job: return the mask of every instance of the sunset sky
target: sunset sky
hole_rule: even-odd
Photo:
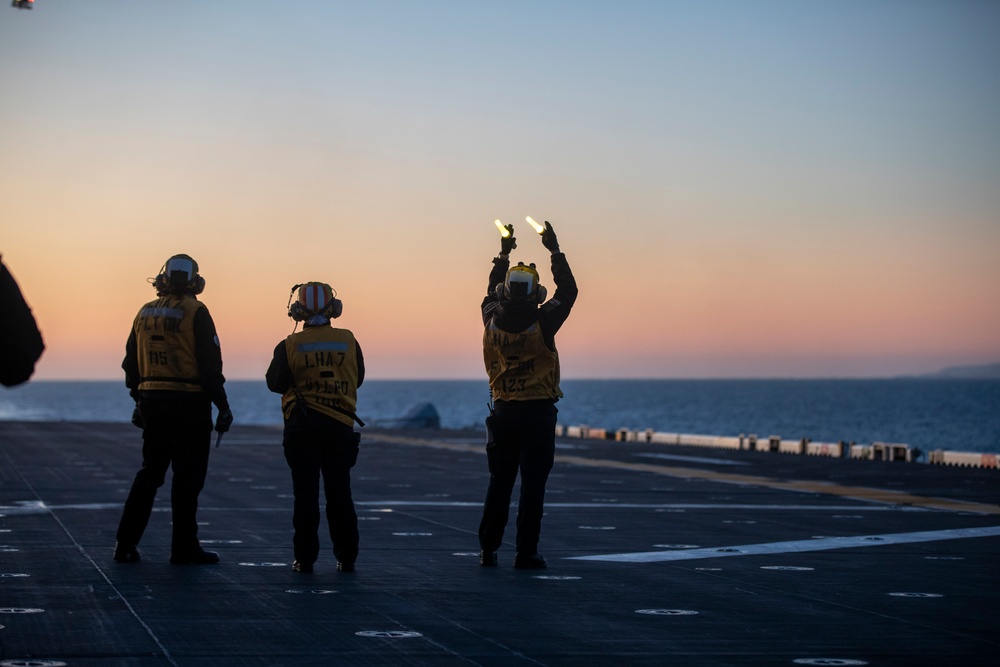
[[[190,253],[200,264],[229,379],[262,379],[274,345],[293,329],[285,308],[291,285],[312,279],[331,283],[346,305],[339,325],[352,329],[363,346],[370,378],[483,378],[479,305],[500,239],[492,220],[514,223],[519,243],[512,259],[539,263],[543,284],[552,287],[547,254],[523,217],[552,221],[581,288],[578,304],[557,339],[565,378],[876,377],[1000,361],[1000,3],[987,1],[512,1],[214,1],[37,0],[31,12],[0,5],[0,251],[37,317],[47,345],[36,379],[120,379],[125,340],[137,309],[155,295],[147,281],[172,253]]]

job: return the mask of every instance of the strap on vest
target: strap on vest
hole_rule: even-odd
[[[297,387],[293,385],[292,390],[296,397],[292,404],[292,409],[301,409],[304,414],[307,409],[307,403]],[[345,415],[351,418],[363,428],[367,425],[353,412],[346,410],[334,405],[327,405],[326,407]]]
[[[183,378],[164,376],[144,376],[140,378],[140,382],[172,382],[177,383],[201,385],[201,378]]]

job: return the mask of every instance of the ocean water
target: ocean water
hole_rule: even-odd
[[[906,443],[926,451],[937,449],[980,452],[1000,452],[1000,380],[933,379],[860,380],[563,380],[564,398],[558,403],[560,423],[614,429],[623,428],[724,436],[747,434],[829,442],[837,441]],[[417,403],[430,402],[436,406],[443,428],[483,428],[489,396],[486,380],[432,381],[368,380],[359,391],[359,416],[370,425],[389,426]],[[0,420],[51,420],[128,422],[133,404],[122,382],[68,382],[34,381],[22,386],[0,391]],[[226,385],[237,424],[281,424],[280,398],[258,381],[229,381]]]

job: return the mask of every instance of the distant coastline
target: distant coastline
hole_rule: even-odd
[[[954,379],[1000,379],[1000,363],[991,363],[993,364],[978,365],[956,366],[948,367],[934,373],[920,377]]]

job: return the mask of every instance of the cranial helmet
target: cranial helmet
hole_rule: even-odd
[[[153,281],[153,285],[159,295],[181,292],[187,292],[195,295],[199,294],[204,290],[205,284],[204,278],[200,276],[197,262],[187,254],[179,254],[171,257],[165,262],[160,272]]]
[[[547,293],[546,288],[539,284],[539,275],[534,264],[525,265],[520,261],[518,265],[509,269],[502,284],[497,285],[497,294],[500,299],[532,303],[543,303]]]
[[[332,319],[339,317],[342,313],[343,305],[342,301],[336,298],[336,293],[329,284],[319,282],[310,282],[294,286],[292,292],[298,291],[295,301],[290,304],[288,315],[296,322],[306,320],[316,316],[326,317]]]

